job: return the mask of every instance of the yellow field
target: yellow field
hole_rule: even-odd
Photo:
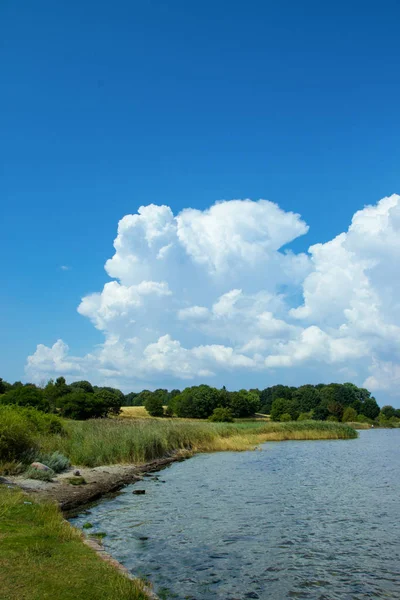
[[[120,415],[121,417],[130,418],[152,418],[143,406],[133,406],[129,407],[123,407],[122,406]]]

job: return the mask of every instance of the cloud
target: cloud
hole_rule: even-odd
[[[70,356],[66,345],[59,340],[52,348],[39,345],[27,364],[27,375],[37,379],[63,372],[85,374],[95,380],[112,380],[126,387],[138,388],[144,380],[151,386],[167,381],[177,385],[180,380],[218,382],[227,377],[241,378],[251,388],[256,380],[266,384],[290,377],[300,384],[315,376],[316,364],[320,380],[344,378],[350,372],[358,383],[368,381],[371,388],[397,393],[400,358],[400,281],[397,272],[400,261],[400,196],[394,195],[356,212],[348,229],[326,243],[312,245],[307,253],[296,254],[287,247],[293,240],[307,233],[308,227],[297,213],[283,211],[278,205],[268,201],[235,200],[218,202],[205,210],[185,209],[175,216],[169,206],[151,204],[120,220],[114,245],[115,253],[105,264],[106,273],[113,279],[100,290],[84,297],[78,308],[79,313],[90,320],[104,335],[104,343],[84,357]],[[293,297],[304,299],[294,304]]]
[[[61,264],[60,269],[64,271],[68,271],[71,270],[71,267],[66,265],[62,265]]]

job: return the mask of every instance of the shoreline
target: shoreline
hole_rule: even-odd
[[[85,509],[89,505],[107,495],[118,491],[128,485],[142,480],[145,475],[162,470],[171,464],[184,460],[193,454],[182,455],[180,452],[174,455],[154,460],[147,463],[122,465],[122,464],[101,466],[92,468],[82,467],[71,467],[66,471],[55,476],[51,482],[24,478],[20,476],[7,477],[3,483],[17,487],[33,496],[36,501],[53,501],[57,503],[65,518],[69,518],[75,513]],[[87,482],[79,485],[74,485],[69,482],[75,471],[79,471],[81,477]]]

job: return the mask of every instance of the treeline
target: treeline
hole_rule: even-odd
[[[64,377],[59,377],[55,381],[50,380],[45,387],[41,388],[31,383],[24,384],[17,382],[10,384],[0,379],[0,405],[15,405],[25,407],[32,407],[47,413],[55,413],[67,418],[82,420],[93,418],[99,418],[118,414],[126,396],[117,388],[92,386],[88,381],[79,381],[67,384]]]
[[[377,424],[397,425],[400,418],[400,410],[386,405],[381,409],[368,389],[358,387],[351,383],[338,384],[332,383],[294,387],[280,385],[272,386],[262,390],[256,389],[229,392],[225,387],[218,389],[205,385],[195,386],[171,392],[161,389],[152,392],[145,390],[134,397],[135,404],[144,404],[149,413],[155,416],[162,416],[165,411],[167,415],[189,418],[209,418],[213,420],[229,420],[234,417],[238,418],[251,416],[257,413],[269,415],[273,421],[315,420],[344,421],[373,422],[378,419]]]
[[[145,390],[126,394],[115,388],[93,386],[89,381],[83,380],[67,384],[64,377],[59,377],[55,381],[51,380],[44,387],[18,382],[10,384],[0,379],[0,404],[7,404],[34,407],[45,412],[55,413],[68,418],[77,419],[99,418],[119,414],[122,406],[144,406],[152,416],[161,416],[229,421],[235,418],[250,417],[256,413],[269,414],[274,421],[315,420],[374,422],[384,425],[399,425],[400,411],[387,404],[381,410],[375,399],[367,389],[358,387],[352,383],[307,385],[296,387],[277,385],[260,390],[255,388],[250,390],[228,391],[225,387],[219,389],[206,385],[188,387],[183,390],[175,389],[171,391],[161,388],[154,391]]]

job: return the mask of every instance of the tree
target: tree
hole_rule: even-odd
[[[299,414],[296,403],[293,400],[284,398],[278,398],[273,401],[271,409],[271,419],[274,421],[280,421],[282,415],[286,414],[290,414],[290,420],[297,420]]]
[[[122,402],[124,395],[114,388],[105,387],[103,388],[96,388],[96,391],[94,392],[94,396],[96,400],[100,400],[103,404],[107,415],[109,414],[118,415],[120,412]]]
[[[161,417],[164,415],[163,402],[163,397],[159,394],[150,394],[147,398],[145,402],[145,408],[150,415],[154,417]]]
[[[253,415],[259,410],[260,406],[260,400],[258,394],[251,392],[249,392],[243,389],[238,392],[233,392],[229,393],[229,407],[232,411],[233,417],[245,418]]]
[[[348,406],[349,407],[346,407],[343,413],[342,420],[344,422],[353,422],[357,420],[357,414],[356,410],[352,407]]]
[[[319,404],[321,399],[318,390],[314,386],[310,385],[303,385],[298,388],[293,394],[293,399],[295,399],[298,407],[298,410],[302,412],[308,412],[315,408]]]
[[[6,381],[5,383],[1,377],[0,379],[0,394],[4,394],[6,392],[7,388]]]
[[[322,421],[326,420],[329,415],[329,412],[327,408],[321,405],[318,405],[312,412],[312,419],[315,420],[322,420]]]
[[[27,384],[27,385],[10,390],[0,397],[0,403],[4,405],[14,405],[37,408],[39,410],[46,412],[50,411],[50,405],[48,401],[45,397],[43,391],[32,384]]]
[[[73,389],[82,389],[84,392],[89,393],[94,393],[94,390],[92,385],[89,381],[83,380],[81,381],[76,381],[69,385]]]
[[[67,418],[83,420],[94,418],[106,417],[109,411],[109,407],[106,402],[95,394],[87,393],[80,389],[79,388],[58,398],[58,405],[61,415]]]
[[[216,408],[215,408],[212,414],[208,418],[209,421],[216,422],[231,422],[233,421],[233,417],[232,412],[230,408],[218,407]]]
[[[292,399],[293,393],[296,388],[292,388],[288,386],[281,385],[280,384],[265,389],[260,392],[261,412],[268,415],[271,411],[273,401],[278,398]]]
[[[389,405],[384,405],[386,406],[383,406],[380,412],[385,418],[389,419],[393,417],[395,417],[395,410],[393,406]]]
[[[215,388],[202,384],[204,385],[190,387],[185,389],[177,396],[172,400],[174,411],[178,417],[191,418],[200,418],[204,419],[211,415],[213,411],[219,404],[219,391]]]
[[[368,418],[373,419],[377,418],[380,412],[380,409],[375,399],[376,398],[370,397],[372,398],[367,398],[363,403],[359,412]]]

